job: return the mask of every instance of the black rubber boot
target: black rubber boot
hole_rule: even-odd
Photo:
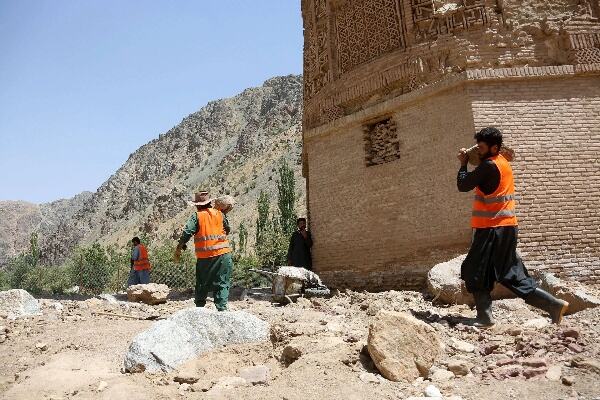
[[[472,325],[479,328],[487,328],[493,326],[495,322],[492,315],[492,301],[490,293],[491,292],[484,291],[480,292],[473,292],[477,314],[476,320]]]
[[[549,293],[537,287],[525,300],[526,303],[549,313],[553,323],[560,324],[561,321],[564,314],[568,309],[569,303],[555,297]]]

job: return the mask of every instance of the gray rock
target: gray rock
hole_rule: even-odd
[[[36,349],[40,350],[41,351],[46,351],[48,349],[48,345],[47,344],[42,342],[39,342],[35,344]]]
[[[231,377],[227,376],[219,379],[214,386],[210,389],[208,393],[218,392],[223,390],[227,390],[239,387],[247,386],[248,382],[244,379],[240,377]]]
[[[564,281],[550,273],[538,272],[534,274],[536,275],[540,282],[540,287],[555,296],[570,303],[566,314],[571,314],[590,308],[594,308],[600,306],[600,298],[588,293],[582,285],[576,282],[568,281],[570,282]]]
[[[151,283],[149,284],[141,284],[129,286],[127,289],[127,300],[133,302],[141,302],[150,305],[165,303],[170,292],[169,286],[162,284]]]
[[[228,344],[253,342],[267,340],[269,336],[269,324],[250,314],[243,311],[233,311],[219,312],[211,311],[205,308],[191,308],[179,311],[167,319],[156,322],[147,330],[139,334],[134,338],[124,359],[124,370],[130,372],[139,372],[147,370],[151,372],[164,371],[171,371],[184,362],[217,347]]]
[[[448,261],[436,265],[428,272],[427,285],[428,291],[439,301],[446,304],[461,304],[474,305],[474,300],[472,295],[467,291],[464,283],[460,278],[460,271],[461,265],[466,256],[465,254]],[[495,300],[500,299],[513,298],[516,296],[503,286],[497,283],[492,292],[492,298]]]
[[[186,372],[181,372],[177,374],[176,374],[174,378],[173,379],[175,382],[183,384],[183,383],[192,384],[196,383],[199,379],[199,376]]]
[[[475,350],[475,346],[469,343],[459,340],[452,338],[451,339],[451,347],[458,351],[466,353],[473,353]]]
[[[37,300],[26,291],[22,289],[12,289],[10,290],[0,292],[0,314],[4,314],[11,318],[16,318],[24,316],[37,315],[41,313],[39,303]]]
[[[439,390],[436,386],[432,385],[428,385],[425,389],[424,392],[425,396],[429,398],[441,398],[442,396],[441,392]]]
[[[212,388],[213,384],[213,382],[209,380],[201,380],[192,385],[192,391],[197,392],[206,392]]]
[[[375,374],[366,372],[364,372],[359,375],[359,378],[362,382],[367,383],[372,383],[379,384],[380,382],[379,378]]]
[[[573,376],[563,376],[561,380],[564,385],[568,386],[572,386],[576,381],[575,377]]]
[[[105,390],[108,386],[108,383],[105,381],[101,381],[96,389],[97,392],[101,392]]]
[[[367,346],[369,354],[377,368],[385,378],[394,381],[412,382],[418,377],[426,374],[436,360],[444,351],[444,347],[437,334],[433,328],[409,314],[386,311],[379,311],[370,323]]]
[[[523,327],[527,328],[531,328],[535,329],[540,330],[548,326],[549,324],[548,320],[545,318],[535,318],[537,319],[533,319],[526,321],[523,325]]]
[[[552,365],[548,370],[545,375],[548,380],[553,381],[560,381],[562,374],[562,369],[561,365]]]
[[[270,370],[267,366],[261,365],[257,366],[247,367],[240,370],[239,375],[242,378],[247,382],[253,385],[261,384],[262,385],[266,385],[270,380]]]
[[[441,383],[446,382],[454,378],[455,377],[454,373],[445,369],[435,369],[434,371],[430,371],[429,377],[433,383],[434,382]]]
[[[470,371],[470,369],[474,366],[468,362],[464,360],[456,359],[452,359],[448,364],[448,370],[455,374],[457,376],[466,376]]]
[[[99,298],[106,301],[110,304],[119,304],[119,301],[114,297],[116,296],[109,294],[105,293],[99,295]]]

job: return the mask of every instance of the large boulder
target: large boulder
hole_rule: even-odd
[[[474,305],[474,300],[472,295],[466,289],[465,285],[460,276],[461,264],[467,255],[462,255],[449,261],[435,265],[429,272],[427,282],[428,291],[439,301],[446,304],[461,304]],[[492,292],[492,296],[493,300],[512,298],[516,297],[513,293],[501,284],[496,284]]]
[[[21,289],[13,289],[0,292],[0,315],[4,315],[10,318],[15,318],[19,317],[39,314],[41,312],[38,301],[25,290]]]
[[[600,306],[600,299],[587,291],[584,286],[577,282],[569,281],[564,281],[549,273],[539,271],[534,273],[534,275],[539,281],[540,287],[555,296],[570,303],[566,314],[571,314],[590,308],[594,308]]]
[[[392,381],[412,382],[420,376],[425,376],[434,363],[436,359],[444,353],[444,347],[435,331],[432,327],[409,314],[386,311],[379,311],[370,323],[367,347],[370,355],[374,363],[383,376]]]
[[[151,284],[140,284],[129,286],[127,289],[127,300],[133,302],[142,302],[151,305],[166,303],[170,290],[167,285],[163,284],[149,283]]]
[[[125,370],[129,372],[139,372],[147,370],[151,372],[164,371],[172,371],[179,365],[186,361],[220,346],[230,344],[263,341],[269,338],[269,327],[268,323],[244,311],[233,311],[217,312],[202,308],[191,308],[179,311],[165,320],[156,322],[147,330],[139,334],[134,338],[124,359]]]

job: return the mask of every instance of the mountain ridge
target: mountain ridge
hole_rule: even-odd
[[[304,214],[304,184],[300,172],[302,97],[302,78],[299,74],[268,78],[262,86],[247,88],[234,97],[210,101],[205,106],[183,118],[180,123],[141,146],[94,192],[83,192],[70,199],[36,205],[29,203],[10,204],[0,201],[0,255],[0,265],[10,257],[27,248],[29,235],[33,232],[39,232],[43,261],[48,264],[61,263],[76,246],[95,242],[125,246],[133,235],[144,234],[154,238],[174,238],[193,209],[189,205],[193,192],[199,188],[208,189],[214,194],[232,194],[238,202],[230,217],[234,232],[242,221],[251,226],[256,217],[256,200],[261,189],[275,197],[276,166],[283,159],[294,169],[298,196],[297,211]],[[24,217],[29,223],[22,223]]]

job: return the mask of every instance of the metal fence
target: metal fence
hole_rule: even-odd
[[[73,284],[77,286],[78,293],[95,294],[106,292],[115,293],[126,289],[131,270],[131,267],[125,264],[94,266],[81,262],[74,265]],[[184,262],[177,264],[170,262],[165,263],[152,263],[152,267],[150,273],[150,282],[155,283],[165,284],[174,289],[183,290],[195,287],[195,267],[193,262]]]

